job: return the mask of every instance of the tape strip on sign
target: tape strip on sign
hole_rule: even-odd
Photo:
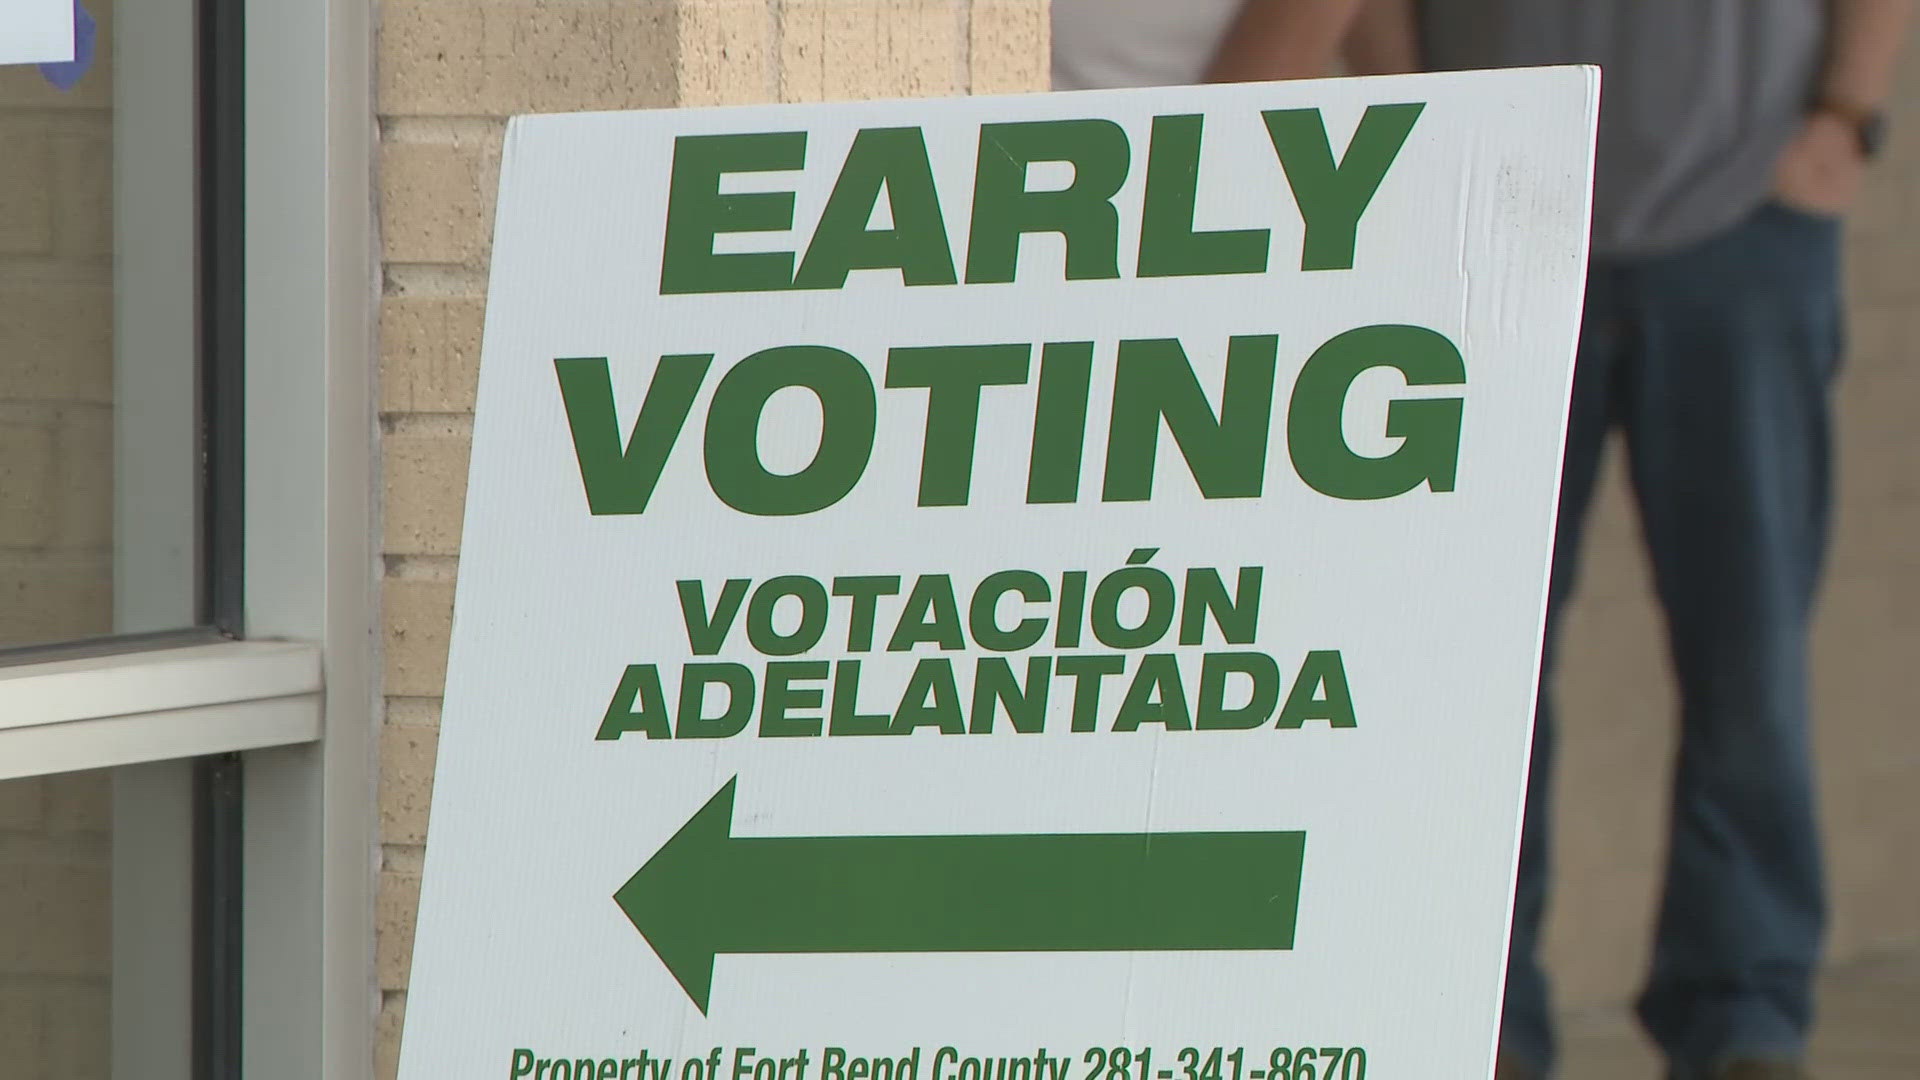
[[[1484,1075],[1491,1069],[1570,378],[1583,285],[1598,72],[1567,68],[1264,85],[517,118],[503,160],[457,603],[400,1075],[661,1080],[1348,1080]]]

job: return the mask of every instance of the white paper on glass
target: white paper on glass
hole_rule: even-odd
[[[72,0],[0,0],[0,64],[31,64],[70,61],[74,59],[75,39]]]

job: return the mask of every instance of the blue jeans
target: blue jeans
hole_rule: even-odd
[[[1842,327],[1837,223],[1769,204],[1737,226],[1675,254],[1592,265],[1575,377],[1547,624],[1546,670],[1551,673],[1556,633],[1573,587],[1581,532],[1606,434],[1621,429],[1680,691],[1680,732],[1664,889],[1650,974],[1637,1013],[1677,1077],[1692,1077],[1729,1056],[1797,1056],[1811,1023],[1811,983],[1824,936],[1825,906],[1808,731],[1807,636],[1829,517],[1830,383],[1838,361]],[[1502,1037],[1503,1050],[1547,1071],[1553,1057],[1549,994],[1537,953],[1548,880],[1550,771],[1555,730],[1543,679],[1523,831]]]

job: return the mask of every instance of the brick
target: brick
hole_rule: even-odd
[[[1845,640],[1856,628],[1885,627],[1895,621],[1891,593],[1887,586],[1889,572],[1847,564],[1836,567],[1826,575],[1822,585],[1815,620],[1815,647],[1830,646],[1837,650],[1845,648]]]
[[[1590,600],[1642,599],[1652,595],[1652,579],[1641,535],[1638,513],[1626,475],[1626,464],[1617,444],[1610,447],[1583,525],[1580,546],[1580,570],[1575,592],[1578,602]]]
[[[0,831],[32,832],[40,828],[44,817],[42,779],[34,777],[0,781]]]
[[[0,400],[82,401],[105,403],[111,401],[113,294],[110,267],[38,272],[29,280],[0,280],[0,339],[8,346],[4,363],[0,363]]]
[[[424,726],[437,728],[440,722],[441,710],[441,701],[437,698],[407,697],[389,697],[385,699],[385,723],[392,725]]]
[[[1871,393],[1874,377],[1883,371],[1914,371],[1906,344],[1920,328],[1920,320],[1904,305],[1866,302],[1855,298],[1847,306],[1847,351],[1836,385],[1843,410],[1857,394]]]
[[[1907,672],[1920,645],[1920,628],[1905,625],[1912,617],[1901,609],[1901,585],[1915,577],[1912,567],[1876,570],[1841,564],[1827,579],[1815,628],[1813,648],[1816,733],[1821,742],[1824,767],[1837,779],[1857,769],[1900,758],[1904,747],[1908,757],[1920,756],[1920,746],[1903,726],[1920,703]]]
[[[1920,501],[1887,501],[1869,502],[1863,500],[1860,504],[1848,503],[1841,507],[1839,524],[1834,533],[1830,561],[1833,566],[1855,572],[1878,570],[1896,571],[1909,575],[1920,575],[1920,515]]]
[[[845,3],[840,0],[779,0],[780,34],[780,98],[784,101],[824,101],[936,95],[964,92],[967,83],[963,8],[957,0],[904,0],[889,4]]]
[[[406,990],[408,983],[421,878],[417,875],[382,872],[376,900],[376,969],[379,987],[384,990]]]
[[[7,866],[0,876],[0,927],[31,928],[31,933],[0,933],[0,972],[22,975],[74,976],[104,976],[109,964],[109,908],[110,886],[106,866],[82,866],[37,861]]]
[[[390,0],[382,5],[378,50],[377,108],[383,115],[507,115],[524,112],[649,108],[673,103],[674,4],[609,0]]]
[[[1581,878],[1578,884],[1559,875],[1544,931],[1543,952],[1545,965],[1553,975],[1556,1001],[1562,1008],[1583,1010],[1627,1000],[1638,987],[1646,969],[1647,944],[1653,923],[1653,900],[1658,886],[1646,845],[1638,842],[1620,852],[1621,865]]]
[[[1915,469],[1915,449],[1910,441],[1890,440],[1881,432],[1859,425],[1841,424],[1838,429],[1837,463],[1840,471],[1839,486],[1847,502],[1838,509],[1843,516],[1851,506],[1888,500],[1907,502],[1920,501],[1920,472]]]
[[[104,122],[95,130],[64,133],[52,140],[58,180],[55,222],[58,250],[65,256],[110,256],[113,252],[114,222],[113,207],[112,128]]]
[[[417,696],[440,696],[445,683],[446,661],[454,590],[451,582],[388,580],[384,583],[382,600],[384,637],[385,691],[393,694]]]
[[[38,1077],[47,1075],[43,1050],[44,1034],[40,1003],[35,992],[26,990],[0,989],[0,1053],[4,1053],[10,1074],[26,1077]],[[0,67],[0,74],[7,71],[7,67]]]
[[[1823,811],[1830,871],[1835,881],[1846,883],[1834,896],[1834,951],[1839,953],[1890,941],[1913,940],[1913,898],[1920,889],[1920,874],[1909,854],[1920,845],[1920,818],[1911,812],[1911,792],[1920,779],[1920,768],[1909,762],[1904,768],[1849,772],[1846,784],[1827,783]],[[1836,799],[1835,787],[1843,789]]]
[[[46,827],[54,834],[87,834],[105,836],[111,831],[112,787],[110,770],[94,770],[65,774],[46,778]]]
[[[61,988],[44,992],[46,1075],[64,1080],[110,1080],[109,1050],[111,1045],[110,994],[103,978],[97,985]]]
[[[1589,560],[1581,595],[1567,612],[1553,686],[1560,743],[1555,766],[1553,895],[1544,949],[1563,1005],[1579,1007],[1621,1000],[1631,992],[1640,974],[1663,833],[1666,781],[1674,714],[1660,616],[1651,596],[1605,577],[1632,567],[1624,547],[1614,559]]]
[[[57,522],[58,470],[55,454],[56,432],[50,423],[23,423],[0,416],[0,546],[37,548],[51,543]]]
[[[1882,232],[1877,234],[1857,235],[1850,240],[1847,261],[1847,275],[1856,299],[1868,302],[1884,301],[1905,304],[1920,299],[1920,262],[1912,258],[1912,238],[1900,232]]]
[[[422,874],[424,867],[425,849],[424,845],[403,845],[388,843],[381,846],[381,865],[383,869],[406,873]]]
[[[778,78],[779,100],[787,102],[808,102],[827,100],[827,67],[834,62],[825,44],[825,9],[821,0],[775,0],[778,24]]]
[[[472,413],[474,405],[485,303],[477,299],[387,299],[382,305],[380,324],[381,358],[381,411],[386,412]]]
[[[1913,222],[1915,205],[1912,178],[1913,169],[1909,168],[1873,169],[1868,171],[1860,193],[1848,222],[1850,235],[1868,234],[1887,228],[1899,228]]]
[[[470,441],[464,438],[432,436],[392,435],[382,441],[382,465],[384,477],[384,545],[388,554],[457,555],[462,527]]]
[[[61,407],[58,411],[56,462],[58,469],[58,508],[53,543],[62,549],[108,550],[113,542],[112,525],[114,429],[111,410],[103,406],[76,404]]]
[[[422,844],[426,842],[437,749],[437,729],[428,727],[390,724],[382,729],[380,751],[380,838],[383,843]]]
[[[392,262],[447,263],[482,266],[490,250],[493,211],[499,168],[499,145],[490,143],[399,143],[388,141],[381,147],[380,216],[384,258]]]
[[[374,1076],[379,1080],[396,1080],[405,1009],[405,993],[384,993],[376,1023],[375,1062]]]
[[[970,21],[969,72],[970,91],[976,95],[1044,91],[1050,86],[1050,22],[1046,5],[1027,0],[972,0]]]
[[[102,552],[111,545],[112,443],[111,415],[106,408],[90,405],[0,405],[0,545]]]
[[[751,104],[779,100],[779,82],[775,44],[778,14],[773,0],[681,0],[678,19],[677,64],[678,83],[677,104],[684,106]]]
[[[386,723],[436,727],[440,726],[440,698],[387,698],[386,705]]]
[[[0,198],[0,254],[21,255],[41,255],[51,252],[54,233],[53,191],[55,174],[51,140],[42,126],[24,122],[0,122]]]
[[[853,32],[846,55],[847,62],[840,74],[845,78],[862,69],[856,58],[867,41],[874,41],[881,64],[872,66],[873,83],[864,78],[846,78],[844,96],[882,97],[891,96],[934,96],[965,93],[968,88],[968,0],[914,0],[890,5],[873,5],[867,9],[878,13],[877,33],[869,32],[854,15],[857,5],[832,4],[832,14]]]
[[[1904,447],[1913,445],[1912,412],[1915,402],[1920,402],[1920,367],[1905,369],[1884,364],[1884,355],[1857,353],[1854,358],[1865,370],[1857,372],[1841,386],[1836,412],[1837,421],[1852,443],[1896,443]]]
[[[1650,755],[1657,758],[1671,717],[1673,693],[1668,676],[1664,635],[1657,606],[1648,598],[1590,599],[1579,601],[1568,610],[1552,684],[1567,758],[1605,762],[1632,771],[1644,766]]]
[[[11,561],[0,551],[0,646],[62,641],[112,631],[111,564],[106,554],[65,562]]]

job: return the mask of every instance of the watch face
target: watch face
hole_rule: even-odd
[[[1861,146],[1865,155],[1871,157],[1877,155],[1885,144],[1887,132],[1887,122],[1884,114],[1874,113],[1862,121],[1858,127]]]

